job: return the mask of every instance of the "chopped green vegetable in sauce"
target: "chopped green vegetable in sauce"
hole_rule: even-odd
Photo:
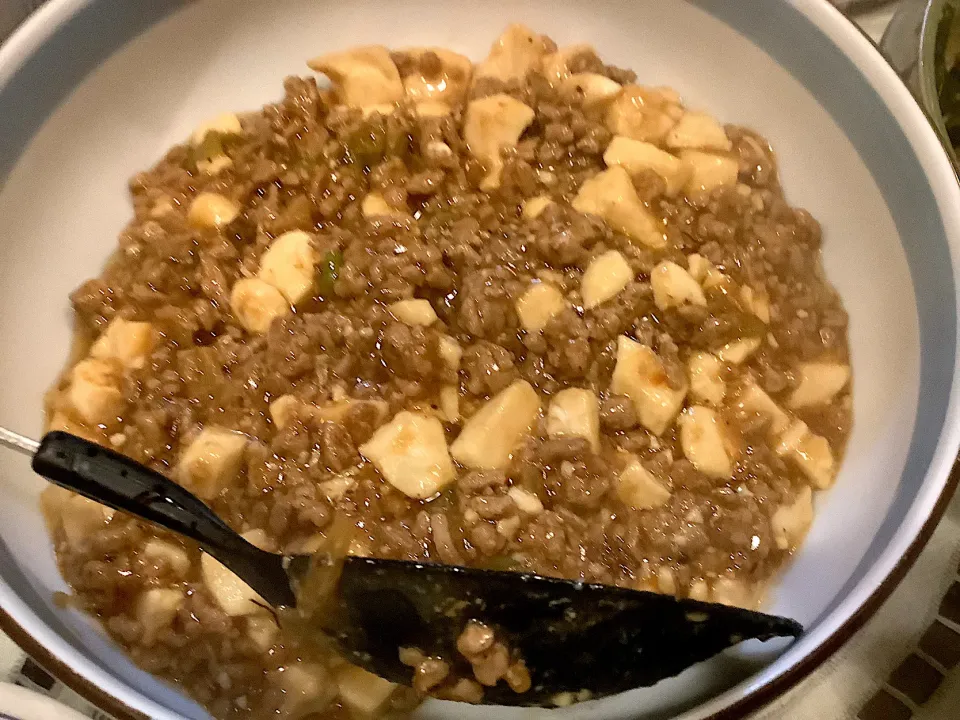
[[[491,558],[484,564],[484,568],[491,570],[508,571],[519,570],[520,568],[519,563],[512,557],[507,555],[505,556],[499,556]]]
[[[382,159],[387,149],[387,142],[386,133],[382,126],[372,123],[363,123],[360,128],[349,137],[346,143],[347,148],[352,159],[359,164],[367,166],[374,165]]]
[[[341,268],[343,264],[343,254],[338,250],[326,252],[322,260],[320,268],[320,280],[319,289],[321,297],[326,297],[332,293]]]
[[[213,131],[208,131],[201,142],[193,149],[193,158],[194,162],[209,161],[216,157],[224,154],[223,134]]]

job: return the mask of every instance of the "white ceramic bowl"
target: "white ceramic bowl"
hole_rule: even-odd
[[[769,610],[801,619],[809,631],[793,646],[750,644],[651,688],[555,713],[585,719],[739,716],[810,671],[859,626],[899,579],[927,537],[952,488],[949,476],[960,439],[957,405],[957,301],[960,195],[950,164],[920,109],[868,40],[829,5],[818,0],[577,2],[570,0],[471,3],[302,0],[271,2],[216,0],[185,4],[168,0],[51,0],[0,52],[0,227],[6,228],[0,250],[0,424],[39,434],[42,395],[62,365],[70,344],[68,292],[98,271],[130,214],[125,180],[157,159],[202,119],[225,109],[255,108],[278,97],[285,74],[306,72],[304,58],[332,48],[368,43],[447,45],[479,59],[507,21],[523,21],[563,44],[589,40],[611,62],[638,70],[641,82],[676,86],[690,104],[763,132],[778,150],[784,185],[793,204],[808,208],[824,226],[826,267],[850,311],[856,422],[843,470],[833,491],[818,496],[816,520],[808,540],[772,594]],[[134,668],[89,619],[54,606],[51,592],[64,589],[36,504],[43,483],[30,473],[25,460],[0,453],[4,500],[0,505],[0,604],[5,612],[3,625],[58,675],[121,716],[205,718],[204,712],[169,687]],[[420,713],[427,718],[533,718],[543,711],[491,711],[430,702]]]

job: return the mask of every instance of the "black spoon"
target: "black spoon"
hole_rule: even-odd
[[[333,639],[346,659],[397,683],[410,684],[413,670],[399,661],[399,650],[407,646],[450,661],[469,678],[469,666],[456,650],[456,639],[470,619],[480,620],[495,628],[498,636],[523,658],[533,679],[530,691],[518,695],[502,683],[485,689],[483,703],[511,705],[553,705],[561,693],[580,699],[601,697],[656,683],[745,640],[800,636],[803,627],[793,620],[732,607],[657,594],[509,572],[347,556],[339,569],[329,557],[313,564],[308,556],[284,556],[262,551],[240,537],[195,496],[162,475],[97,444],[63,432],[49,432],[40,443],[0,428],[0,443],[31,456],[34,471],[60,486],[190,538],[239,576],[275,608],[296,608],[300,583],[309,583],[311,564],[322,572],[340,572],[333,596],[305,618],[308,626]],[[301,602],[300,611],[306,612],[315,602]]]

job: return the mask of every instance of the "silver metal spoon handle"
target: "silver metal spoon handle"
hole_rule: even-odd
[[[7,447],[29,457],[33,457],[36,453],[39,447],[39,442],[35,440],[4,428],[0,426],[0,445]]]

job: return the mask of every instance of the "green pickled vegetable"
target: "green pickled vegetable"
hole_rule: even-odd
[[[320,284],[319,289],[321,297],[326,297],[333,293],[334,287],[343,263],[343,254],[338,250],[326,252],[322,260],[320,271]]]
[[[193,149],[192,154],[194,162],[209,161],[216,157],[223,155],[224,151],[223,135],[220,132],[208,131],[201,142]]]
[[[367,122],[363,124],[349,136],[346,142],[347,149],[352,160],[361,165],[371,166],[382,160],[387,148],[387,140],[385,130],[381,124]]]
[[[492,557],[484,563],[484,568],[489,570],[510,571],[514,571],[519,569],[519,565],[515,559],[508,555]]]

